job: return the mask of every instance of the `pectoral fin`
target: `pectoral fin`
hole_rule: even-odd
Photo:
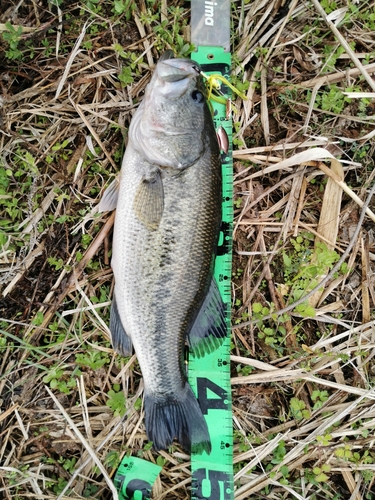
[[[112,182],[105,191],[102,198],[99,203],[98,210],[100,212],[111,211],[115,209],[117,205],[118,197],[120,182],[120,175],[118,175]]]
[[[221,297],[216,280],[212,278],[209,290],[196,319],[188,336],[188,343],[195,357],[201,357],[216,350],[223,342],[227,334],[226,307]]]
[[[151,179],[143,179],[139,185],[134,199],[133,208],[138,219],[144,224],[146,228],[153,230],[158,228],[163,213],[164,205],[164,198],[163,185],[160,172],[156,172]]]
[[[116,300],[114,295],[112,302],[110,316],[110,328],[112,339],[112,344],[115,351],[121,355],[126,357],[132,355],[132,342],[130,337],[125,331],[120,318],[116,301]]]

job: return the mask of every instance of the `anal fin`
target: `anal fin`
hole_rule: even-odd
[[[194,356],[199,358],[216,350],[223,342],[227,335],[226,305],[223,301],[215,279],[213,277],[208,292],[195,321],[188,335],[188,340],[189,346]]]
[[[114,294],[112,302],[110,316],[110,328],[112,340],[112,344],[115,351],[124,357],[132,355],[132,342],[130,336],[126,333],[121,321],[115,297]]]

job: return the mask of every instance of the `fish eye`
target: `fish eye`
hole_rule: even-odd
[[[196,90],[194,90],[191,95],[192,98],[195,103],[199,104],[203,102],[204,101],[204,97],[202,93],[200,91]]]

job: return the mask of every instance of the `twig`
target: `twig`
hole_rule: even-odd
[[[345,193],[349,195],[360,207],[363,207],[364,205],[362,201],[349,187],[333,170],[327,167],[324,163],[319,161],[317,165],[326,175],[337,183]],[[375,221],[375,214],[367,207],[364,212],[371,218],[374,223]]]
[[[361,71],[357,68],[353,68],[346,71],[341,71],[318,77],[315,77],[309,80],[307,80],[299,84],[300,87],[307,88],[313,88],[320,80],[322,85],[328,85],[332,83],[336,83],[342,80],[345,80],[349,77],[355,77],[360,75]],[[362,66],[368,75],[375,72],[375,62],[367,65]],[[294,84],[292,88],[296,88]],[[288,86],[287,88],[291,88],[292,86]]]

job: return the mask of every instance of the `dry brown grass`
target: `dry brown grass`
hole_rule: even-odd
[[[240,82],[249,82],[246,102],[237,101],[234,165],[233,337],[232,366],[235,485],[235,499],[368,499],[375,498],[374,405],[375,303],[374,276],[374,116],[373,95],[367,102],[356,99],[343,101],[342,90],[374,92],[375,46],[369,15],[375,16],[375,2],[288,2],[257,0],[233,3],[233,35],[234,73]],[[0,39],[1,128],[0,133],[0,235],[1,297],[0,304],[0,498],[57,499],[67,481],[74,490],[63,498],[113,498],[114,452],[120,457],[129,452],[155,462],[160,455],[166,463],[154,489],[154,499],[189,499],[189,457],[177,447],[159,454],[147,450],[141,402],[142,382],[135,356],[126,360],[115,357],[109,342],[108,317],[111,294],[110,239],[113,215],[98,216],[94,211],[103,189],[118,170],[129,123],[160,52],[172,45],[152,28],[167,20],[165,32],[189,19],[188,7],[178,0],[153,3],[141,0],[129,21],[111,12],[112,2],[102,2],[101,12],[91,16],[85,3],[65,2],[58,8],[31,2],[5,2],[0,20],[25,27],[19,45],[24,57],[14,61],[6,57],[7,44]],[[114,384],[121,384],[126,403],[126,414],[121,418],[106,404]],[[321,5],[352,9],[351,19],[336,27],[334,19],[322,20]],[[307,269],[319,258],[319,243],[323,242],[347,267],[323,261],[312,278]],[[130,62],[131,54],[140,58],[133,68],[134,82],[123,87],[117,79],[122,67]],[[301,298],[302,309],[295,306],[303,286],[315,315],[306,317],[306,297]],[[147,9],[156,16],[151,26],[141,20]],[[128,54],[124,59],[112,47],[118,42]],[[316,391],[325,391],[321,405],[317,404]],[[174,6],[186,7],[178,14],[169,9]],[[328,478],[318,481],[321,467]],[[256,311],[263,306],[262,325]],[[181,26],[181,36],[188,38],[188,30]]]

